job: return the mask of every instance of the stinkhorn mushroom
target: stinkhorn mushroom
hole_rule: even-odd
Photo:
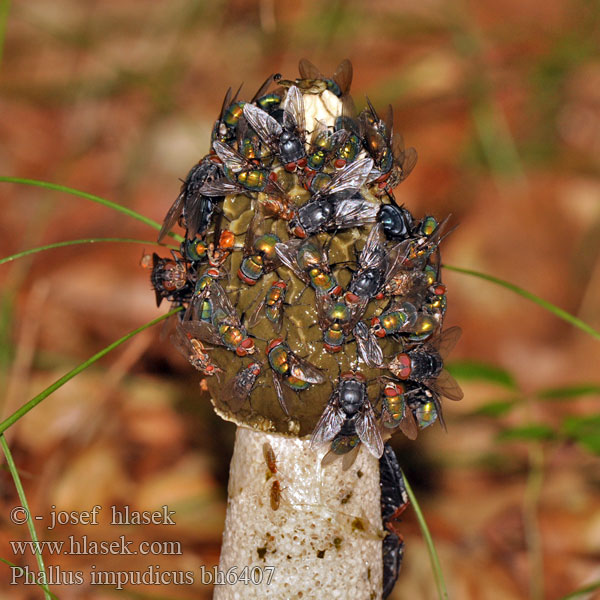
[[[226,526],[219,568],[225,585],[216,586],[214,598],[379,598],[388,596],[398,575],[404,544],[395,524],[407,501],[399,468],[387,440],[398,430],[413,440],[419,430],[442,418],[440,396],[458,400],[463,394],[442,364],[461,332],[458,327],[442,330],[447,291],[441,282],[439,248],[445,224],[428,215],[418,220],[395,201],[391,190],[408,176],[417,161],[414,148],[404,149],[401,136],[392,131],[392,110],[382,119],[370,103],[357,117],[349,93],[352,76],[351,62],[344,60],[331,78],[325,78],[311,62],[302,59],[299,79],[287,80],[271,75],[249,102],[228,91],[212,133],[210,152],[191,169],[166,217],[159,240],[178,222],[185,230],[185,241],[171,259],[153,255],[151,279],[159,305],[163,298],[182,308],[173,340],[192,365],[204,374],[216,414],[238,426],[229,480]]]

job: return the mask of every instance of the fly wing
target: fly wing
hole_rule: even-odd
[[[299,71],[301,79],[324,79],[324,77],[316,66],[312,62],[305,58],[301,58],[299,62]]]
[[[379,458],[383,455],[384,446],[379,427],[370,401],[366,399],[356,421],[356,431],[360,439],[375,457]]]
[[[368,366],[372,368],[380,368],[383,364],[383,353],[377,342],[375,337],[364,322],[360,321],[354,328],[354,334],[357,345],[358,351],[363,361]]]
[[[181,323],[181,327],[184,332],[192,337],[211,344],[220,345],[224,345],[222,340],[215,327],[210,323],[203,321],[190,320],[192,321],[185,321]]]
[[[260,108],[251,104],[244,104],[243,113],[250,126],[254,129],[261,139],[271,148],[275,147],[283,129],[279,123],[270,115]]]
[[[245,158],[229,146],[217,140],[213,142],[213,148],[223,163],[235,173],[240,172],[247,168],[248,164]]]
[[[330,183],[324,187],[323,193],[330,194],[352,189],[358,189],[366,182],[373,167],[373,160],[370,158],[364,158],[352,162],[336,175]]]
[[[417,163],[418,157],[416,149],[414,147],[410,147],[406,149],[404,159],[402,165],[402,179],[405,179],[412,171]]]
[[[361,268],[377,268],[383,264],[386,260],[387,256],[382,239],[382,225],[378,222],[371,230],[359,257],[359,264]]]
[[[213,317],[220,312],[225,314],[226,317],[229,324],[237,328],[243,329],[237,310],[234,308],[225,291],[219,283],[213,280],[209,285],[207,294],[212,303],[213,309]]]
[[[387,135],[389,141],[393,139],[393,132],[392,134],[393,126],[393,108],[390,103],[386,112],[386,116],[384,117],[383,121]]]
[[[175,346],[180,353],[188,360],[193,353],[193,348],[191,348],[191,344],[180,324],[178,322],[175,333],[170,336],[171,343]]]
[[[297,86],[291,86],[288,90],[286,97],[282,105],[282,108],[284,112],[284,124],[292,129],[296,129],[303,136],[305,129],[305,115],[303,99],[302,95]]]
[[[263,258],[263,271],[265,274],[269,273],[282,266],[282,262],[279,256],[273,256],[263,255],[262,260]]]
[[[164,220],[158,236],[158,242],[160,243],[177,222],[182,213],[185,199],[185,183],[184,183],[180,192],[175,201],[168,211]]]
[[[263,297],[258,304],[254,310],[251,315],[247,320],[246,323],[249,328],[254,328],[264,317],[264,310],[266,302],[265,298]]]
[[[297,356],[292,352],[288,353],[288,358],[290,365],[290,371],[291,375],[305,382],[316,384],[325,382],[325,377],[322,371],[307,361]]]
[[[310,152],[314,152],[318,150],[320,146],[321,140],[327,140],[329,136],[327,126],[323,122],[319,120],[315,120],[314,127],[310,137]]]
[[[405,262],[409,255],[411,247],[410,244],[410,240],[405,240],[392,247],[389,253],[388,266],[385,277],[387,281],[392,278],[399,271],[406,268]]]
[[[403,181],[413,170],[416,164],[418,156],[415,148],[411,147],[407,149],[404,148],[404,142],[403,138],[400,134],[396,133],[392,135],[392,150],[395,164],[401,168],[400,181]]]
[[[310,283],[310,279],[306,273],[300,268],[297,262],[297,257],[299,248],[305,241],[301,239],[294,239],[283,243],[279,243],[275,244],[275,251],[281,262],[293,272],[300,279],[307,285]]]
[[[260,224],[263,219],[263,217],[260,211],[256,211],[248,227],[245,238],[243,253],[244,259],[252,255],[257,254],[254,248],[254,244],[256,239],[256,233]]]
[[[339,394],[336,388],[331,395],[325,408],[319,420],[311,437],[310,444],[311,448],[316,448],[332,440],[339,432],[344,422],[345,414],[339,405]]]
[[[319,328],[323,331],[329,327],[331,323],[328,317],[328,314],[334,303],[334,301],[330,295],[323,293],[319,293],[321,294],[316,294],[317,298],[315,304],[317,315]]]
[[[232,103],[232,89],[233,88],[229,87],[225,95],[222,105],[220,113],[220,117],[219,119],[221,122],[227,110]],[[240,88],[236,94],[236,98],[239,92],[241,88]]]
[[[463,399],[464,393],[454,378],[447,370],[443,369],[436,379],[435,382],[435,387],[441,395],[454,401],[459,401]]]
[[[332,79],[336,82],[340,89],[343,95],[347,94],[351,86],[352,81],[353,77],[353,69],[352,64],[349,59],[343,59],[334,73]]]
[[[230,181],[224,178],[213,181],[206,182],[199,191],[202,195],[210,197],[221,196],[232,194],[248,193],[248,190],[242,186],[236,183]]]
[[[264,95],[270,86],[273,81],[278,78],[279,74],[271,74],[265,81],[262,85],[257,91],[253,98],[252,97],[251,103],[255,102]]]
[[[360,226],[377,221],[378,206],[365,200],[346,199],[338,202],[336,204],[333,220],[333,225],[339,229],[343,229],[351,227]]]
[[[327,127],[322,121],[316,120],[314,129],[311,135],[310,146],[310,152],[316,152],[321,146],[328,151],[326,152],[333,152],[339,148],[347,139],[350,133],[344,129],[341,129],[331,133]]]
[[[278,308],[275,320],[272,324],[275,331],[278,333],[281,331],[283,323],[283,307],[280,305]]]
[[[336,150],[345,143],[350,134],[345,129],[341,129],[334,132],[330,135],[328,142],[330,148],[332,152]]]
[[[289,417],[290,415],[284,390],[279,375],[272,369],[272,376],[274,387],[278,400],[283,411],[285,415]]]
[[[404,413],[402,418],[399,424],[399,429],[406,435],[408,439],[413,440],[417,439],[418,431],[418,426],[415,419],[413,414],[406,404],[404,407]]]
[[[354,329],[366,311],[370,297],[360,297],[355,301],[346,301],[350,313],[350,317],[346,322],[342,324],[342,330],[345,335],[349,335]]]
[[[367,96],[366,98],[368,109],[364,109],[364,114],[368,114],[369,110],[371,114],[371,117],[370,122],[375,125],[379,127],[380,120],[378,115],[369,98]]]
[[[383,152],[386,148],[387,144],[385,139],[372,123],[367,122],[367,120],[363,118],[361,121],[362,131],[371,155],[375,157],[378,163],[381,160]],[[373,172],[381,173],[376,168]]]
[[[358,455],[360,448],[360,444],[357,444],[353,449],[343,455],[342,460],[342,471],[346,471],[351,468],[355,461]]]
[[[453,349],[460,338],[462,334],[462,329],[456,325],[443,331],[440,335],[437,348],[442,359],[446,359],[449,354]]]

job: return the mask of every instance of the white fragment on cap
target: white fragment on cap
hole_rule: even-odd
[[[223,574],[234,573],[239,577],[245,568],[250,583],[241,582],[215,586],[214,600],[223,600],[264,598],[291,599],[312,599],[333,598],[359,600],[376,600],[381,598],[382,582],[382,543],[383,533],[380,508],[379,461],[362,447],[353,466],[346,471],[342,470],[342,461],[338,460],[323,469],[321,465],[322,451],[317,455],[309,446],[309,440],[286,437],[238,427],[230,472],[228,508],[219,569]],[[264,443],[270,444],[275,456],[277,472],[271,473],[264,455]],[[273,510],[272,501],[278,499],[277,488],[280,489],[279,506]],[[270,570],[265,567],[273,567],[271,581],[267,583]]]
[[[342,103],[338,97],[327,89],[319,94],[303,94],[303,101],[305,110],[306,130],[311,133],[315,127],[316,121],[322,122],[326,127],[334,127],[336,117],[342,115]]]

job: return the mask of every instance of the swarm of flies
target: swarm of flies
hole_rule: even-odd
[[[385,440],[397,429],[410,438],[442,416],[441,398],[460,399],[463,393],[442,365],[461,332],[457,327],[443,330],[447,290],[441,280],[440,244],[446,235],[446,223],[428,215],[419,220],[396,202],[391,190],[408,176],[417,161],[414,148],[405,149],[401,135],[395,131],[391,106],[381,116],[367,98],[367,107],[357,114],[349,94],[353,66],[345,59],[329,78],[305,58],[299,61],[300,78],[286,80],[276,73],[267,78],[250,100],[245,100],[241,89],[227,91],[212,131],[209,153],[190,169],[158,235],[163,243],[177,224],[185,231],[179,248],[164,258],[156,254],[144,258],[158,305],[165,299],[181,309],[172,340],[192,365],[206,376],[224,377],[227,402],[232,412],[249,409],[252,394],[260,386],[272,386],[282,413],[292,419],[291,407],[305,389],[321,385],[329,396],[313,429],[313,446],[328,445],[327,458],[355,453],[361,444],[380,458]],[[343,358],[352,370],[330,378],[303,354],[292,350],[287,338],[295,333],[286,322],[286,308],[290,307],[289,288],[295,278],[314,293],[314,323],[321,331],[323,352]],[[227,222],[236,217],[223,211],[225,199],[244,195],[255,213],[244,234],[229,231]],[[328,249],[337,234],[357,230],[354,258],[341,266],[331,263]],[[327,123],[305,111],[314,94],[338,97],[340,113]],[[235,308],[243,287],[261,289],[246,315]],[[227,351],[229,360],[210,358],[216,347]],[[230,260],[238,252],[237,272],[231,273]],[[307,190],[309,198],[290,192],[295,187]],[[337,280],[344,269],[348,273],[344,287]],[[264,337],[254,333],[259,327]]]
[[[323,451],[323,466],[338,460],[348,470],[362,447],[381,462],[382,517],[387,534],[383,540],[384,598],[390,593],[400,568],[404,544],[396,523],[407,502],[401,472],[388,440],[398,432],[412,440],[435,420],[444,426],[442,399],[461,400],[462,391],[445,367],[446,358],[460,337],[460,327],[443,328],[447,302],[439,247],[449,233],[448,218],[439,221],[429,214],[418,218],[395,200],[392,189],[407,178],[417,162],[416,150],[405,147],[402,136],[395,131],[392,106],[380,115],[367,98],[366,107],[358,113],[349,94],[353,65],[345,59],[329,78],[309,61],[301,59],[298,79],[284,79],[278,74],[270,75],[248,101],[240,88],[227,90],[212,130],[209,152],[190,169],[164,219],[158,242],[179,240],[168,256],[146,255],[141,262],[149,271],[157,305],[166,300],[178,309],[172,341],[185,358],[210,382],[215,382],[227,412],[252,427],[257,418],[284,423],[307,417],[298,409],[311,401],[310,420],[301,425],[303,434],[312,433],[311,447]],[[274,511],[279,507],[282,489],[272,448],[264,448],[269,475],[269,501]],[[298,325],[290,315],[301,299],[307,316],[306,328],[319,328],[306,350],[297,337]],[[319,97],[327,107],[338,106],[337,114],[313,111]],[[336,375],[324,369],[325,358],[341,363]],[[340,246],[346,249],[343,263],[331,258]],[[270,414],[258,414],[268,398]],[[171,231],[176,225],[182,228],[181,236]],[[256,390],[271,389],[270,396]]]

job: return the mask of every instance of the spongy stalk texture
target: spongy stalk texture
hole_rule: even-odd
[[[258,584],[239,582],[215,586],[214,600],[266,598],[287,599],[328,599],[376,600],[381,598],[382,580],[382,540],[383,534],[380,504],[379,461],[362,447],[354,464],[346,471],[342,471],[342,460],[337,460],[325,467],[320,466],[323,452],[316,453],[310,448],[308,439],[293,438],[238,427],[230,470],[228,507],[219,570],[225,573],[231,570],[239,575],[245,569],[250,579],[263,581]],[[269,571],[265,567],[273,567],[269,584]]]

